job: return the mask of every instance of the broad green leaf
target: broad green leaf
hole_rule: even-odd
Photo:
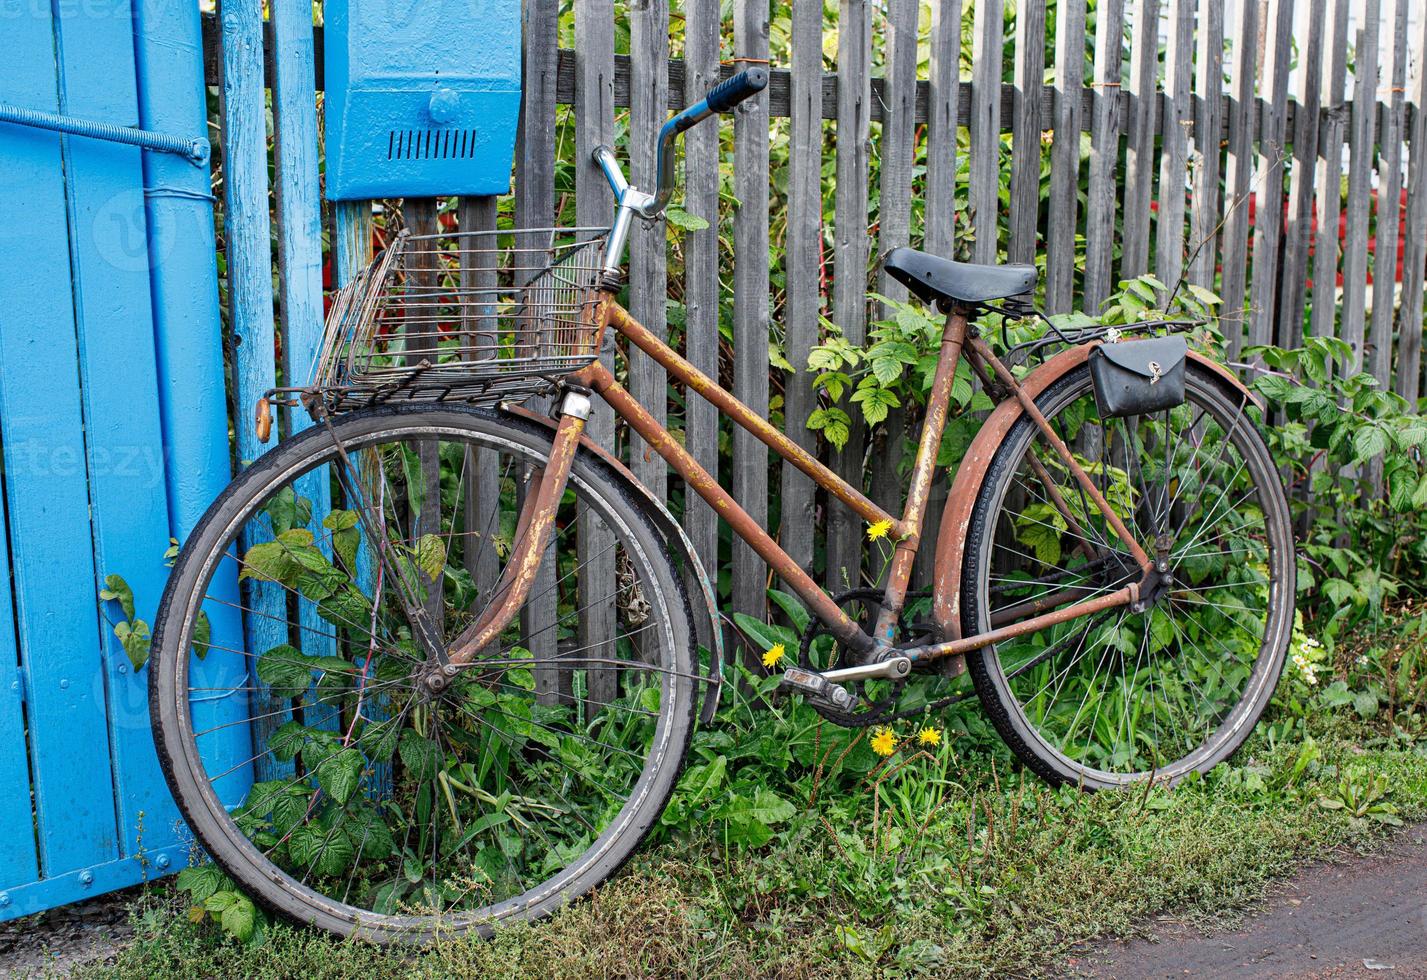
[[[187,893],[194,905],[203,905],[210,896],[232,883],[216,864],[208,863],[184,868],[179,872],[176,881],[178,889]]]
[[[151,649],[151,637],[148,624],[142,620],[135,620],[131,623],[123,622],[115,624],[114,631],[131,663],[136,671],[142,668],[149,658]]]
[[[435,582],[439,579],[446,564],[447,556],[445,541],[437,534],[425,534],[417,542],[413,554],[416,564],[421,568],[429,582]]]
[[[126,620],[134,620],[136,613],[133,593],[123,576],[112,574],[105,577],[105,588],[100,591],[100,598],[106,601],[118,601]]]
[[[246,943],[253,937],[257,913],[252,901],[241,895],[236,895],[235,899],[221,912],[220,922],[224,930],[237,939]]]
[[[359,784],[364,762],[361,753],[352,748],[346,748],[327,759],[317,772],[318,785],[340,805],[345,805]]]
[[[439,749],[434,741],[422,737],[414,731],[407,729],[402,735],[397,749],[403,765],[417,780],[429,779],[435,776],[439,763]]]
[[[691,214],[678,207],[671,207],[665,212],[668,223],[685,231],[698,231],[707,229],[709,225],[707,220],[699,216]]]
[[[205,612],[200,611],[195,621],[193,633],[191,640],[191,647],[195,655],[201,660],[205,659],[211,645],[211,624]]]
[[[275,758],[283,762],[290,762],[302,748],[306,740],[306,730],[302,724],[295,720],[290,720],[272,731],[268,738],[268,748]]]
[[[298,650],[287,644],[281,644],[272,648],[259,657],[257,664],[258,679],[270,686],[275,697],[290,698],[300,696],[311,684],[311,661]]]
[[[809,613],[798,599],[780,590],[771,588],[767,590],[767,597],[784,612],[800,635],[807,629],[810,619]]]

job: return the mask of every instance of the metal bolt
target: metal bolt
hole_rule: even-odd
[[[8,907],[11,903],[11,898],[8,892],[0,892],[0,907]]]
[[[121,675],[127,673],[128,669],[127,664],[119,664],[118,667],[118,671]]]
[[[167,869],[170,865],[171,862],[169,856],[165,854],[159,854],[155,860],[155,865],[160,869]]]
[[[67,689],[69,686],[69,679],[61,679],[59,682],[59,687],[62,689]]]
[[[93,883],[94,878],[91,871],[85,870],[79,876],[79,880],[81,884],[87,887]]]

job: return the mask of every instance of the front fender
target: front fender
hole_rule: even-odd
[[[996,451],[1024,411],[1018,400],[1011,398],[998,405],[978,432],[957,468],[951,490],[944,509],[935,551],[933,594],[933,617],[944,638],[949,640],[962,638],[962,598],[960,591],[966,539],[973,508]],[[1022,389],[1033,399],[1039,397],[1051,384],[1086,362],[1089,352],[1100,342],[1096,341],[1066,349],[1048,360],[1020,381]],[[1197,352],[1189,351],[1189,359],[1213,372],[1222,385],[1263,409],[1263,402],[1228,368]]]
[[[665,537],[671,549],[676,550],[689,572],[688,578],[697,584],[701,598],[693,601],[698,642],[711,652],[710,667],[707,679],[709,687],[700,712],[700,723],[706,725],[711,722],[718,706],[723,678],[724,650],[716,593],[703,565],[685,531],[669,512],[616,456],[584,434],[579,442],[609,468],[610,473],[645,510]],[[548,416],[517,406],[504,406],[506,413],[549,429],[553,435],[558,423]]]

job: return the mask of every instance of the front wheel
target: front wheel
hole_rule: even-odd
[[[182,549],[159,612],[151,662],[151,709],[161,763],[189,825],[205,849],[237,883],[270,910],[335,933],[384,942],[420,942],[542,916],[605,880],[628,858],[657,820],[678,777],[693,726],[697,673],[688,600],[658,532],[592,453],[577,453],[538,578],[523,609],[502,636],[441,690],[423,682],[437,657],[504,590],[503,563],[525,532],[521,504],[548,459],[550,433],[531,423],[483,410],[419,407],[358,412],[285,441],[245,470],[216,501]],[[236,605],[244,614],[242,636],[205,636],[215,613]]]
[[[1087,367],[1076,368],[1047,388],[1037,405],[1150,557],[1166,557],[1171,578],[1143,611],[1113,608],[986,648],[967,659],[979,696],[1002,737],[1026,764],[1046,780],[1094,789],[1124,786],[1150,777],[1172,783],[1192,771],[1207,771],[1242,745],[1270,699],[1282,669],[1294,617],[1295,558],[1289,512],[1277,469],[1242,397],[1207,368],[1188,363],[1185,404],[1154,415],[1101,419]],[[969,636],[1112,592],[1140,579],[1139,567],[1034,423],[1025,415],[1013,426],[992,461],[973,511],[962,580],[964,635]]]

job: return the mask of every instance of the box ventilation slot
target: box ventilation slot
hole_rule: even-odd
[[[476,147],[476,131],[472,129],[411,129],[407,130],[390,130],[388,160],[465,159],[474,158]]]

